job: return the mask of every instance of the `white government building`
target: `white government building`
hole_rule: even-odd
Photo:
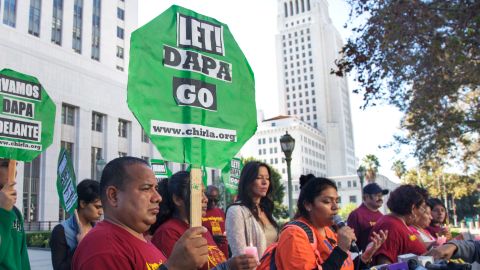
[[[98,179],[97,161],[102,159],[107,161],[119,156],[132,155],[148,159],[158,155],[142,131],[140,126],[127,107],[126,98],[127,71],[129,56],[129,42],[131,32],[137,28],[138,1],[64,0],[4,0],[0,6],[0,69],[7,68],[34,76],[38,79],[56,105],[56,119],[53,143],[44,153],[32,162],[18,165],[17,187],[18,193],[17,207],[24,212],[26,221],[56,221],[63,216],[56,189],[56,169],[58,156],[61,145],[71,151],[78,181],[87,178]]]
[[[278,0],[278,33],[276,37],[277,67],[279,81],[280,115],[269,119],[263,119],[262,113],[259,113],[259,126],[256,134],[240,152],[243,157],[253,156],[270,164],[282,174],[285,187],[287,187],[286,165],[283,153],[280,148],[279,138],[287,131],[297,141],[292,156],[292,184],[294,201],[299,196],[299,175],[311,173],[317,176],[339,177],[341,183],[346,176],[356,175],[357,162],[355,157],[352,124],[347,80],[330,74],[343,43],[339,34],[333,25],[328,12],[328,4],[326,0]],[[357,201],[361,202],[359,185],[356,192]],[[285,196],[284,203],[288,202]]]

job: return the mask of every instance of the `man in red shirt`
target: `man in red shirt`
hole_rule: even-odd
[[[219,191],[217,187],[211,185],[207,187],[206,194],[208,201],[206,215],[202,219],[202,225],[208,229],[217,245],[227,258],[228,256],[228,244],[225,233],[225,214],[223,210],[218,207],[219,198]]]
[[[347,222],[348,226],[354,230],[357,240],[356,242],[360,250],[365,250],[365,249],[369,242],[369,238],[370,232],[372,228],[376,223],[383,215],[378,209],[383,205],[383,196],[389,193],[389,189],[382,189],[378,184],[374,183],[370,183],[363,188],[363,202],[358,208],[351,212],[348,218]]]
[[[72,264],[74,270],[95,270],[126,269],[137,270],[194,269],[203,265],[207,262],[208,247],[207,242],[201,235],[206,232],[205,228],[199,227],[188,229],[176,244],[169,259],[152,244],[144,239],[143,235],[156,220],[156,216],[159,210],[159,204],[162,199],[157,190],[157,181],[153,172],[147,163],[142,159],[131,157],[123,157],[112,160],[108,163],[103,171],[100,184],[100,193],[105,216],[105,220],[96,225],[77,247]]]

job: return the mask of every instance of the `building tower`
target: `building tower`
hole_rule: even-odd
[[[353,135],[348,86],[346,78],[341,78],[330,74],[343,43],[339,34],[331,22],[328,11],[328,4],[326,0],[278,0],[278,33],[276,37],[277,51],[277,66],[279,82],[280,113],[295,116],[320,131],[326,138],[327,174],[329,176],[352,174],[356,172]]]

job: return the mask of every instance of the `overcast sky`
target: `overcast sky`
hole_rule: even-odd
[[[255,74],[257,109],[263,110],[266,117],[273,117],[279,114],[278,102],[271,102],[278,99],[277,86],[277,70],[275,46],[275,36],[277,32],[277,0],[139,0],[139,27],[157,16],[174,4],[187,8],[216,19],[228,25],[230,30],[247,58]],[[394,108],[386,106],[380,106],[363,111],[359,109],[362,102],[362,96],[350,93],[356,157],[361,160],[366,154],[375,154],[380,160],[380,173],[387,176],[394,181],[398,180],[390,169],[394,160],[406,158],[394,153],[393,149],[379,149],[378,145],[385,145],[393,141],[393,136],[398,130],[401,114]],[[343,0],[329,0],[329,13],[333,23],[340,32],[344,40],[349,36],[350,32],[342,27],[348,19],[349,7]],[[350,90],[354,89],[354,81],[350,79]],[[409,160],[408,164],[413,167],[413,161]]]

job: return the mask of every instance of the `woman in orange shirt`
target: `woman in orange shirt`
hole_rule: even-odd
[[[339,197],[337,192],[337,188],[334,182],[325,178],[317,178],[309,177],[307,184],[301,182],[301,190],[297,205],[298,210],[295,219],[307,225],[315,234],[317,250],[313,250],[307,235],[303,229],[298,226],[288,226],[281,232],[278,243],[275,259],[275,263],[278,269],[298,270],[301,269],[307,270],[316,269],[331,270],[329,269],[354,270],[354,265],[349,252],[352,240],[356,239],[353,229],[347,226],[338,229],[336,233],[329,228],[334,224],[333,219],[338,213],[339,207],[338,203]],[[377,236],[375,242],[375,249],[385,241],[386,235]],[[370,257],[375,251],[369,250]],[[362,260],[368,261],[370,258],[362,258]]]

